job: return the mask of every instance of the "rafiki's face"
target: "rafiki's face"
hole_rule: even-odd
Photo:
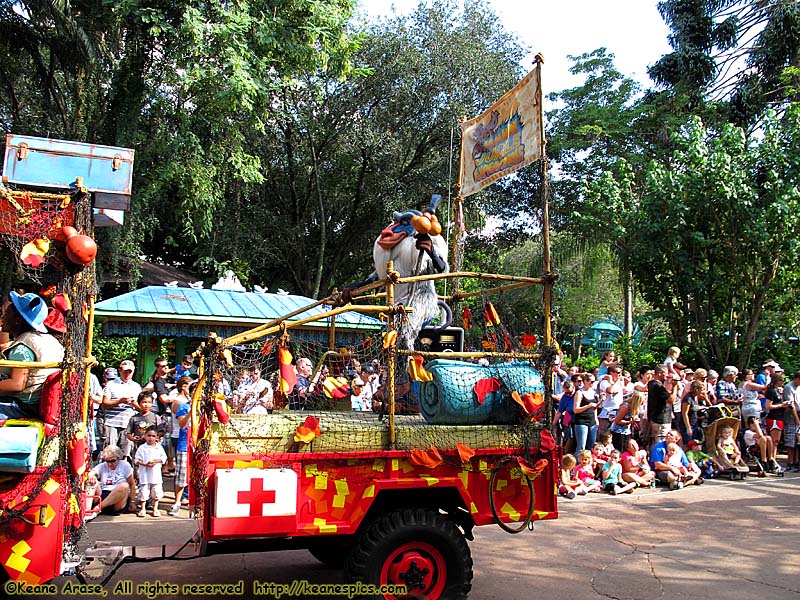
[[[414,229],[412,225],[412,219],[416,213],[408,211],[401,213],[394,212],[394,219],[393,223],[383,229],[377,242],[379,246],[385,250],[390,250],[408,236],[414,236]]]

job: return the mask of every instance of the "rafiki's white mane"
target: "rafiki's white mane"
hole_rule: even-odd
[[[434,281],[426,281],[413,284],[403,284],[395,287],[395,302],[406,306],[413,307],[414,311],[408,315],[408,321],[399,331],[398,347],[413,350],[415,340],[424,323],[436,317],[439,311]],[[428,254],[423,252],[418,271],[416,269],[421,251],[416,248],[416,239],[409,236],[402,240],[390,250],[385,250],[376,242],[373,249],[374,266],[379,279],[385,279],[387,262],[394,261],[394,269],[403,277],[436,273],[433,262]],[[447,244],[441,235],[430,236],[434,247],[439,256],[447,263]],[[447,266],[443,272],[448,272]]]

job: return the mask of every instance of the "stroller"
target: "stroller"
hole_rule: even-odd
[[[720,432],[726,427],[731,427],[733,431],[733,438],[737,440],[741,422],[738,416],[734,416],[733,412],[727,407],[714,406],[709,408],[706,424],[703,426],[705,437],[706,452],[717,460],[722,467],[717,476],[729,476],[731,480],[744,480],[750,471],[748,465],[741,459],[735,463],[731,461],[725,453],[719,450],[716,443]]]

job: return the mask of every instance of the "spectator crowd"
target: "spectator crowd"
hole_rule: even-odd
[[[91,470],[87,489],[91,505],[87,516],[90,520],[100,512],[119,514],[127,510],[141,517],[162,515],[158,504],[164,497],[163,481],[173,478],[174,498],[166,514],[177,517],[184,506],[189,507],[187,449],[191,398],[197,378],[197,370],[192,355],[187,355],[174,367],[162,356],[154,361],[154,372],[143,387],[134,379],[135,365],[131,360],[122,360],[117,367],[108,367],[102,371],[102,382],[91,374],[90,390],[93,412],[89,440],[96,466]],[[374,362],[363,366],[352,358],[335,377],[324,367],[312,378],[313,366],[309,358],[299,357],[295,366],[297,382],[286,398],[286,410],[301,410],[322,398],[330,403],[342,401],[354,412],[380,411],[382,406],[379,364]],[[265,379],[259,364],[238,371],[234,382],[229,382],[219,371],[215,372],[213,379],[217,392],[225,396],[229,411],[247,415],[270,414],[276,407],[277,372]]]
[[[566,370],[558,357],[553,368],[554,434],[565,450],[561,467],[559,494],[569,498],[588,493],[605,491],[613,495],[632,492],[635,488],[662,484],[672,489],[699,484],[722,473],[734,474],[748,472],[748,461],[753,462],[758,473],[800,472],[797,442],[800,405],[800,370],[794,372],[788,380],[779,364],[772,360],[765,362],[757,373],[750,369],[739,370],[733,366],[725,366],[721,373],[701,368],[693,369],[680,363],[680,349],[672,346],[662,364],[641,366],[634,375],[623,368],[613,350],[605,351],[599,366],[588,371],[574,365]],[[776,459],[780,447],[786,450],[787,463],[781,466]]]

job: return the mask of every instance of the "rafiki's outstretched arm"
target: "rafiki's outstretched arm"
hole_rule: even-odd
[[[419,250],[424,251],[430,258],[432,266],[436,273],[441,273],[446,272],[449,270],[447,262],[439,253],[429,234],[419,234],[417,237],[416,246]]]

